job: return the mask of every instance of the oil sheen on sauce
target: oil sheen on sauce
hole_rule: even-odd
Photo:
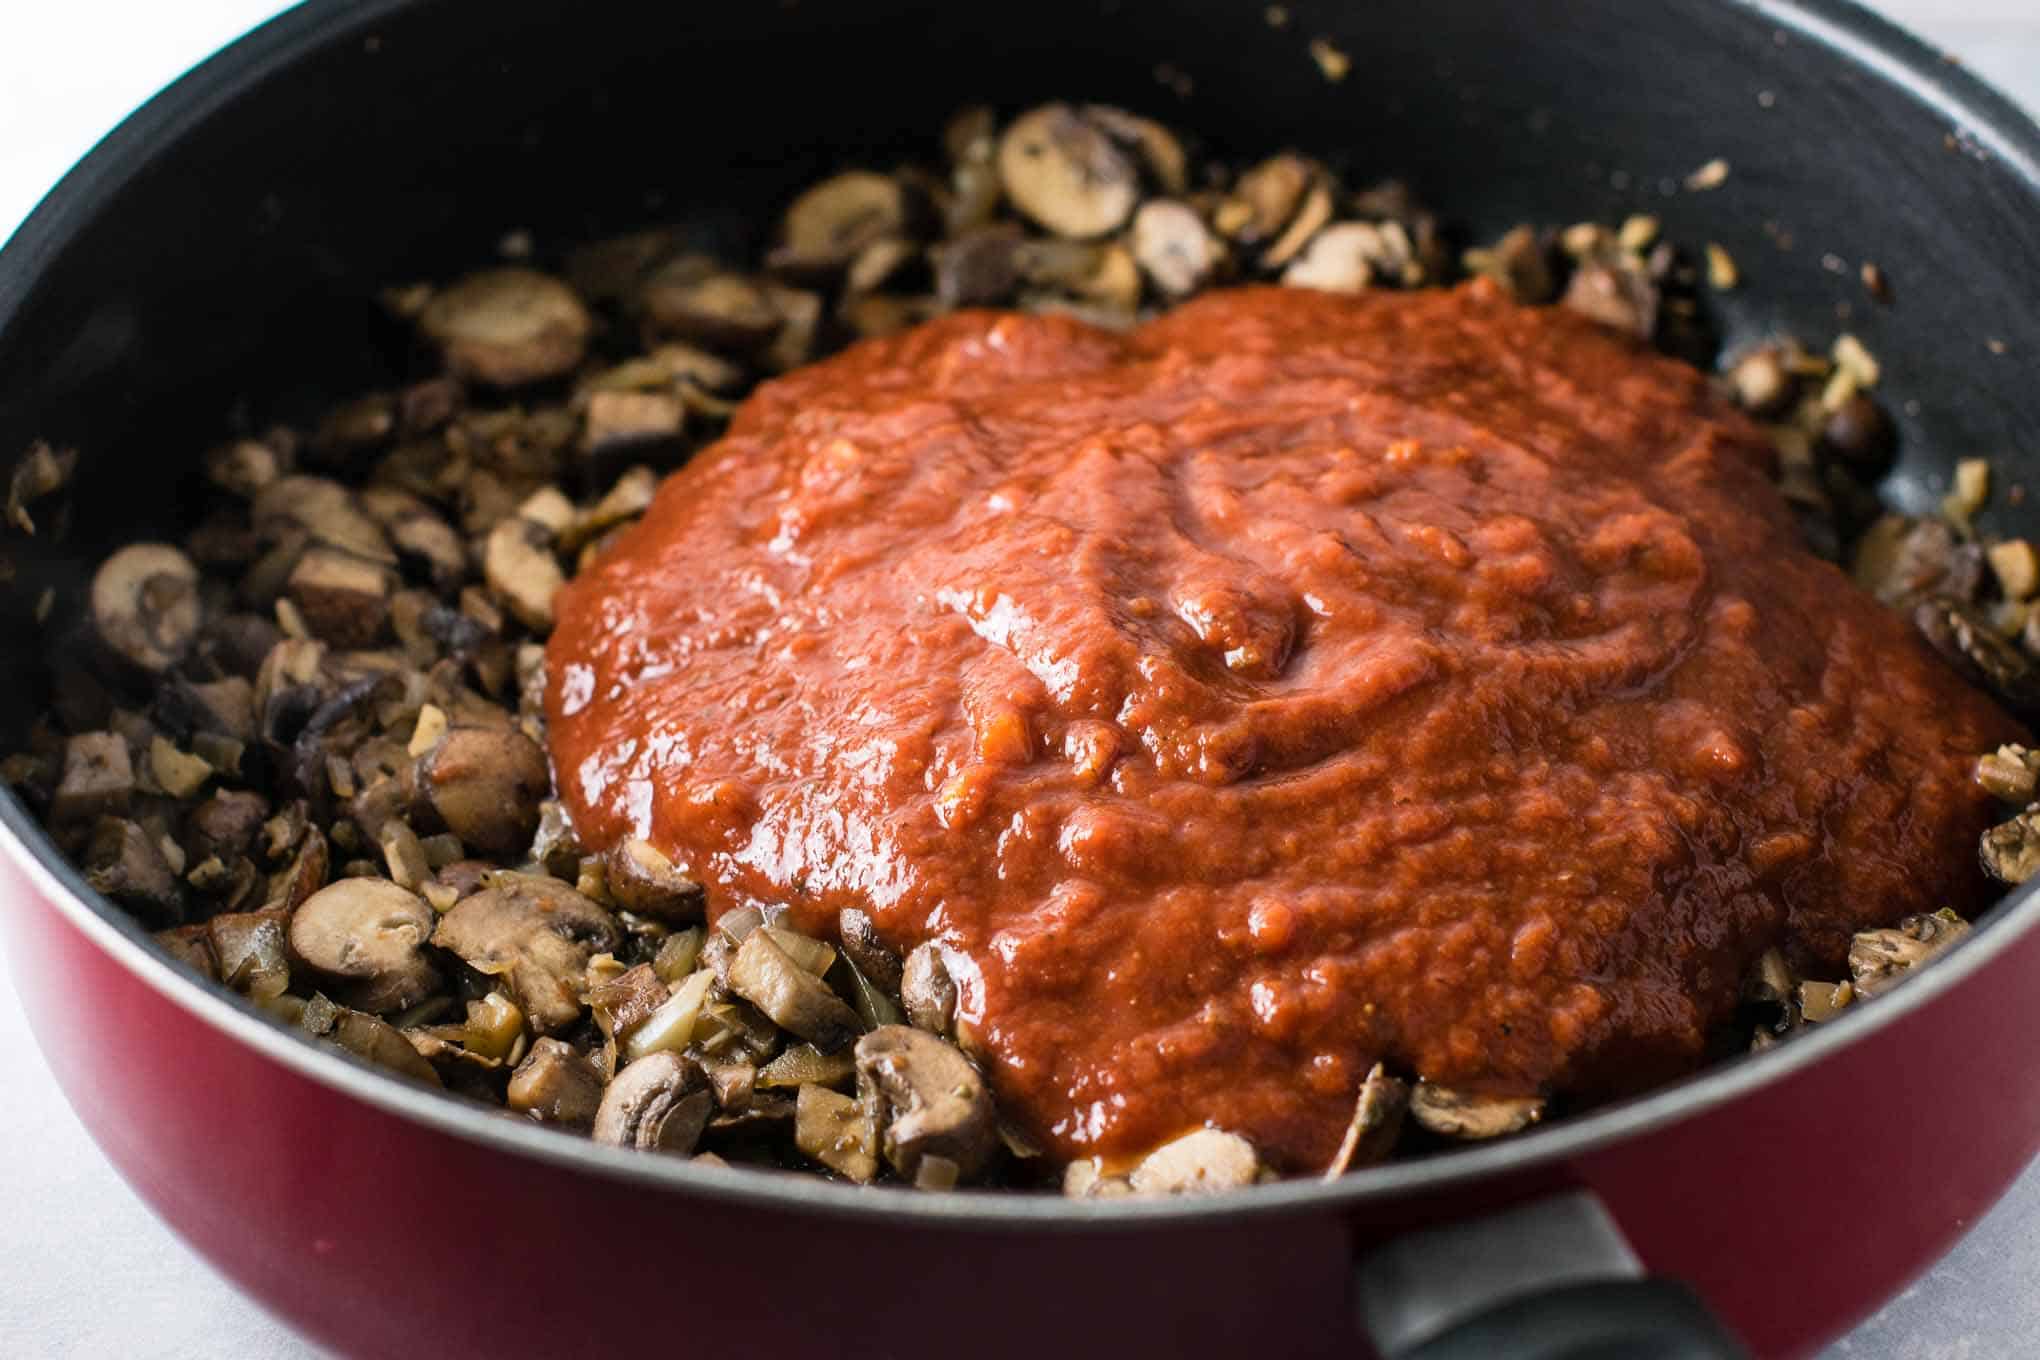
[[[590,848],[642,835],[708,885],[712,910],[771,903],[827,936],[841,907],[861,907],[896,949],[939,940],[961,985],[961,1014],[1008,1110],[1059,1157],[1126,1157],[1204,1122],[1245,1134],[1280,1168],[1307,1171],[1330,1158],[1373,1062],[1462,1088],[1604,1097],[1695,1067],[1757,955],[1774,943],[1801,965],[1840,966],[1852,931],[1980,897],[1973,844],[1990,816],[1970,763],[2017,728],[1925,651],[1902,622],[1801,547],[1759,431],[1709,396],[1703,376],[1553,309],[1525,310],[1478,282],[1456,290],[1343,297],[1268,288],[1212,294],[1122,336],[1059,318],[967,312],[855,349],[761,387],[718,442],[665,482],[649,514],[563,592],[548,653],[550,745],[563,797]]]

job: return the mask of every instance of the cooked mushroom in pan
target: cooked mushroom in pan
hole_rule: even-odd
[[[602,678],[546,652],[589,570],[664,512],[660,479],[683,463],[764,455],[750,414],[802,387],[750,388],[846,346],[981,307],[1065,318],[1094,349],[1218,288],[1252,283],[1368,301],[1477,277],[1483,306],[1550,305],[1681,357],[1719,358],[1718,410],[1740,407],[1812,549],[1839,562],[1964,678],[2023,721],[2040,711],[2040,552],[1979,528],[1990,469],[1967,463],[1935,516],[1882,515],[1868,486],[1890,466],[1899,439],[1876,358],[1850,335],[1823,349],[1778,336],[1726,357],[1711,352],[1709,292],[1763,285],[1758,265],[1673,243],[1676,210],[1609,223],[1527,224],[1462,250],[1400,183],[1353,184],[1332,164],[1289,149],[1230,165],[1135,110],[1056,102],[1001,117],[971,108],[938,132],[924,165],[847,167],[800,192],[757,232],[756,258],[707,256],[685,228],[658,226],[572,250],[556,272],[524,259],[386,295],[427,366],[400,385],[346,394],[305,428],[247,426],[193,459],[208,502],[181,538],[127,542],[50,610],[54,703],[2,772],[106,897],[147,924],[173,957],[311,1036],[394,1073],[611,1146],[722,1165],[797,1167],[861,1185],[1031,1187],[1086,1198],[1217,1193],[1285,1175],[1336,1176],[1559,1119],[1595,1094],[1505,1076],[1468,1082],[1438,1054],[1481,1051],[1526,1017],[1438,1001],[1452,1040],[1427,1048],[1380,1025],[1379,1051],[1326,1051],[1286,1078],[1326,1112],[1312,1154],[1192,1109],[1105,1153],[1032,1117],[989,1000],[986,961],[955,926],[906,929],[866,881],[879,855],[768,892],[736,891],[730,865],[656,829],[678,818],[723,838],[723,856],[793,859],[740,781],[630,785],[626,759],[561,769],[557,724],[603,702]],[[966,714],[970,750],[918,753],[896,743],[840,753],[869,770],[911,759],[943,829],[987,816],[1004,768],[1038,765],[1068,793],[1052,817],[994,808],[1013,865],[1030,836],[1082,871],[1055,888],[1054,929],[1010,930],[989,949],[1066,989],[1089,968],[1132,970],[1157,940],[1097,934],[1097,886],[1125,855],[1195,853],[1097,810],[1128,769],[1129,708],[1171,693],[1263,693],[1328,626],[1324,602],[1258,576],[1236,587],[1196,531],[1170,548],[1181,588],[1145,589],[1131,562],[1120,609],[1156,690],[1097,696],[1091,720],[1043,728],[1037,691],[1092,675],[1085,657],[964,674],[905,701]],[[1765,1047],[1852,1017],[1962,940],[1975,898],[1956,893],[1809,942],[1772,927],[1737,938],[1722,1007],[1694,1025],[1710,1048]],[[1326,906],[1242,893],[1203,937],[1170,944],[1176,973],[1252,958],[1262,974],[1239,1016],[1196,1010],[1113,1073],[1085,1065],[1082,1045],[1103,1014],[1069,1014],[1056,1078],[1089,1092],[1091,1120],[1208,1047],[1288,1035],[1330,1001],[1279,979]],[[1437,514],[1396,549],[1499,595],[1540,599],[1561,577],[1574,604],[1545,631],[1591,650],[1597,585],[1646,558],[1668,589],[1692,549],[1641,505],[1607,512],[1603,535],[1559,562],[1527,519],[1506,532]],[[1997,805],[1934,883],[2040,875],[2040,758],[2010,721],[1996,725],[1959,797]],[[788,489],[751,486],[747,533],[787,554],[813,550],[873,462],[844,428]],[[1310,763],[1211,721],[1151,757],[1211,788]],[[57,533],[76,455],[38,443],[13,470],[3,533]],[[1029,602],[947,581],[923,603],[975,637],[1040,626]],[[1674,734],[1697,764],[1676,776],[1707,790],[1763,759],[1735,732],[1697,727]],[[1356,503],[1435,454],[1410,441],[1297,491]],[[1453,839],[1453,856],[1505,854],[1498,842],[1410,810],[1369,845]],[[1211,458],[1195,501],[1142,512],[1230,523],[1244,502]],[[1547,968],[1558,926],[1525,918],[1505,938],[1455,943]],[[704,744],[744,740],[743,705],[818,702],[762,683],[727,700]],[[633,822],[614,836],[573,810],[589,780],[610,780]],[[1442,654],[1410,652],[1370,662],[1385,687],[1429,683]],[[716,635],[769,672],[768,648],[807,645],[767,630]],[[1470,767],[1460,813],[1477,823],[1497,795],[1493,772]],[[1533,1024],[1591,1027],[1597,1002],[1574,996]],[[1284,550],[1317,561],[1359,556],[1330,533]],[[1049,352],[1015,328],[1012,383]],[[1315,977],[1357,978],[1350,954],[1323,946]],[[1215,447],[1239,433],[1207,409],[1185,409]],[[1013,482],[988,500],[1016,515],[1040,489]],[[1296,742],[1353,718],[1327,709],[1298,722]],[[1619,766],[1625,752],[1581,746],[1575,764]],[[671,752],[692,738],[671,725],[639,734]],[[1567,821],[1566,769],[1551,769],[1551,799]],[[1791,832],[1750,851],[1792,862]],[[1559,661],[1525,643],[1524,675]],[[1577,907],[1616,920],[1605,894]],[[1397,968],[1445,967],[1414,951]]]

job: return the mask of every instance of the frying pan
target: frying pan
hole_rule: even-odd
[[[191,455],[233,422],[303,417],[332,396],[396,378],[406,351],[370,300],[379,286],[472,265],[512,226],[549,247],[655,220],[688,220],[707,244],[743,249],[795,186],[832,167],[920,153],[952,107],[1082,96],[1155,111],[1227,155],[1295,144],[1363,178],[1398,173],[1473,240],[1517,223],[1657,212],[1675,239],[1723,243],[1747,280],[1716,307],[1729,346],[1778,329],[1819,340],[1847,327],[1883,359],[1906,455],[1883,490],[1901,507],[1930,506],[1957,456],[1991,455],[2002,486],[2040,472],[2040,308],[2040,132],[2006,101],[1889,25],[1842,1],[1433,0],[1420,7],[1291,1],[1278,28],[1259,0],[971,5],[915,0],[705,6],[312,0],[219,53],[129,119],[63,181],[0,254],[0,451],[42,436],[84,451],[68,537],[28,542],[0,619],[0,737],[11,743],[51,698],[30,603],[53,586],[58,619],[76,611],[88,564],[118,541],[186,521],[202,501]],[[10,956],[30,1021],[77,1113],[139,1193],[230,1278],[310,1335],[348,1354],[827,1353],[1435,1355],[1692,1354],[1802,1354],[1872,1308],[1935,1258],[2039,1150],[2040,897],[2015,892],[1955,952],[1897,992],[1771,1052],[1526,1136],[1319,1182],[1282,1182],[1215,1200],[1125,1203],[989,1194],[895,1194],[617,1152],[413,1090],[277,1029],[235,998],[176,971],[128,918],[93,894],[10,795],[0,797]],[[2037,510],[1999,495],[1986,529],[2034,532]],[[1734,168],[1720,190],[1686,192],[1683,174],[1719,156]],[[1896,300],[1878,306],[1854,279],[1866,259],[1890,277]],[[1306,52],[1320,38],[1352,59],[1333,82]]]

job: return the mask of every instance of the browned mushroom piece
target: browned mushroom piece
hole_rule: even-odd
[[[1176,1139],[1149,1153],[1127,1176],[1134,1193],[1144,1195],[1171,1195],[1216,1193],[1252,1185],[1262,1174],[1262,1164],[1252,1144],[1239,1135],[1213,1128],[1202,1128]]]
[[[218,963],[220,981],[255,998],[267,998],[281,995],[289,988],[290,976],[287,948],[288,909],[269,909],[240,913],[225,913],[212,917],[208,923],[213,950]]]
[[[418,497],[393,487],[377,485],[364,489],[359,498],[362,510],[382,526],[398,555],[410,562],[424,563],[433,584],[443,591],[458,585],[469,572],[469,557],[466,543],[455,528]]]
[[[993,305],[1008,301],[1020,282],[1020,252],[1027,239],[1017,223],[997,222],[965,230],[930,251],[938,299],[950,308]]]
[[[218,961],[212,949],[209,924],[202,922],[156,931],[153,936],[157,944],[177,963],[209,979],[218,980]]]
[[[774,1023],[813,1044],[824,1053],[834,1053],[852,1042],[859,1028],[858,1014],[817,977],[797,964],[764,929],[754,929],[741,941],[729,963],[728,989],[757,1006]]]
[[[1374,262],[1386,251],[1380,228],[1367,222],[1341,222],[1318,231],[1305,250],[1285,268],[1281,281],[1286,285],[1330,292],[1356,293],[1368,289],[1375,276]]]
[[[1541,1120],[1547,1103],[1540,1097],[1496,1096],[1461,1092],[1421,1080],[1409,1092],[1409,1114],[1422,1128],[1445,1137],[1468,1141],[1484,1140],[1519,1132]]]
[[[1471,272],[1495,280],[1517,301],[1531,304],[1549,302],[1557,289],[1550,251],[1545,239],[1535,227],[1524,223],[1504,234],[1492,247],[1467,251],[1466,262]]]
[[[14,467],[9,478],[3,522],[25,534],[33,535],[37,530],[28,510],[29,505],[63,488],[70,480],[76,468],[77,451],[73,449],[56,450],[44,440],[34,441]]]
[[[843,908],[838,915],[838,934],[843,953],[862,975],[884,992],[896,995],[900,992],[903,979],[903,964],[901,958],[885,946],[869,916],[857,908]]]
[[[436,1071],[400,1031],[380,1018],[352,1009],[340,1009],[328,1024],[322,1021],[316,1032],[343,1049],[389,1070],[432,1086],[443,1085]]]
[[[869,1103],[814,1085],[804,1085],[797,1092],[794,1117],[794,1139],[796,1147],[809,1158],[856,1183],[867,1184],[878,1176],[877,1117]]]
[[[883,1157],[904,1179],[916,1179],[923,1156],[941,1157],[953,1165],[958,1179],[969,1180],[980,1172],[999,1145],[993,1102],[980,1072],[955,1046],[925,1031],[902,1025],[885,1025],[858,1040],[854,1057],[863,1099],[879,1116]]]
[[[198,570],[179,549],[162,543],[135,543],[107,557],[93,578],[90,594],[90,613],[98,637],[112,652],[141,671],[159,675],[182,659],[197,638],[201,617]]]
[[[440,920],[431,942],[456,954],[481,973],[504,977],[535,1033],[556,1034],[580,1018],[588,961],[594,953],[614,950],[622,941],[621,931],[610,913],[560,882],[544,876],[503,871],[493,875],[485,887],[455,903]]]
[[[314,544],[300,556],[285,582],[285,592],[299,610],[313,635],[337,648],[361,649],[373,646],[384,633],[395,583],[387,567],[322,544]]]
[[[1000,141],[996,156],[1000,179],[1008,197],[1020,212],[1054,234],[1075,238],[1095,238],[1117,230],[1131,215],[1139,199],[1139,178],[1132,164],[1107,133],[1066,104],[1050,104],[1031,110],[1012,121]]]
[[[651,326],[657,333],[700,342],[714,348],[754,350],[773,339],[785,319],[762,283],[735,273],[713,272],[701,277],[686,269],[670,267],[649,280],[641,294],[641,302]]]
[[[770,254],[771,266],[796,272],[827,272],[842,269],[874,242],[903,233],[908,225],[908,200],[901,183],[890,176],[862,170],[843,172],[808,188],[789,206],[781,227],[781,244]]]
[[[1615,331],[1647,341],[1656,333],[1661,294],[1643,262],[1624,251],[1610,248],[1579,262],[1561,299],[1561,305]]]
[[[1964,677],[1995,695],[2016,711],[2031,712],[2040,707],[2040,672],[2031,658],[1996,632],[1987,616],[1978,608],[1944,595],[1918,601],[1911,614],[1915,627],[1924,639]]]
[[[266,442],[253,439],[237,439],[212,449],[204,456],[203,463],[207,480],[218,488],[243,499],[249,499],[284,473],[283,463],[276,450]]]
[[[1095,1159],[1083,1159],[1070,1163],[1065,1169],[1061,1184],[1061,1193],[1067,1198],[1114,1198],[1132,1195],[1133,1189],[1126,1176],[1107,1174]]]
[[[594,1140],[612,1145],[682,1155],[692,1154],[712,1111],[715,1096],[699,1063],[663,1050],[638,1059],[621,1070],[604,1091],[593,1123]]]
[[[397,559],[382,528],[347,487],[329,479],[306,476],[287,476],[267,485],[255,496],[250,515],[257,530],[278,538],[295,528],[306,539],[318,541],[373,562],[393,565]]]
[[[586,1128],[594,1124],[605,1094],[603,1079],[593,1060],[568,1044],[555,1038],[540,1038],[532,1044],[529,1051],[512,1073],[506,1092],[507,1107],[547,1123]]]
[[[566,580],[552,549],[553,536],[541,525],[522,516],[512,514],[493,526],[483,546],[483,573],[490,588],[525,627],[541,634],[552,628],[554,599]]]
[[[1968,933],[1970,927],[1954,913],[1947,911],[1909,916],[1894,928],[1860,932],[1853,937],[1848,958],[1854,993],[1861,998],[1872,998],[1885,992]]]
[[[954,1036],[958,992],[939,947],[931,942],[919,945],[909,953],[904,962],[900,990],[901,1004],[913,1026],[946,1038]]]
[[[1376,1165],[1390,1157],[1400,1133],[1409,1104],[1409,1086],[1389,1073],[1383,1064],[1377,1062],[1369,1072],[1360,1089],[1353,1117],[1338,1149],[1324,1174],[1326,1180],[1335,1179],[1349,1171]]]
[[[614,846],[604,859],[605,879],[611,898],[620,908],[665,922],[684,925],[703,921],[707,894],[700,883],[677,870],[670,859],[646,841],[628,837]]]
[[[593,318],[572,289],[558,279],[526,268],[508,267],[472,274],[432,298],[417,320],[422,332],[440,348],[449,369],[458,376],[499,387],[509,387],[559,377],[580,363],[593,329]]]
[[[651,964],[637,964],[617,976],[592,987],[588,995],[589,1006],[602,1033],[612,1040],[623,1038],[655,1013],[671,998],[671,988],[658,978]]]
[[[1173,298],[1187,297],[1210,282],[1225,257],[1223,247],[1196,211],[1184,202],[1158,198],[1144,202],[1134,217],[1131,229],[1131,249],[1141,269],[1164,295]]]
[[[144,918],[156,921],[177,921],[183,918],[183,890],[177,873],[171,866],[158,842],[140,825],[127,819],[108,816],[99,819],[81,859],[87,883],[96,891]]]
[[[48,811],[51,823],[58,826],[82,824],[104,816],[126,812],[137,789],[132,760],[126,741],[114,731],[81,732],[66,739],[61,774]]]
[[[832,1054],[823,1054],[811,1044],[801,1043],[788,1048],[776,1057],[754,1069],[753,1086],[759,1089],[795,1089],[804,1084],[814,1084],[835,1089],[846,1085],[857,1076],[856,1059],[850,1050],[842,1050]]]
[[[418,760],[417,792],[448,831],[469,848],[505,857],[530,847],[539,822],[539,806],[550,789],[550,774],[544,751],[531,738],[515,727],[461,727],[452,729]]]
[[[873,241],[858,252],[845,274],[844,287],[847,294],[853,295],[869,293],[881,287],[922,256],[922,248],[918,243],[901,237],[887,236]]]
[[[1297,215],[1322,173],[1311,160],[1287,151],[1264,160],[1241,174],[1234,187],[1228,211],[1222,216],[1222,229],[1246,245],[1255,245],[1273,240]]]
[[[337,1000],[356,1009],[387,1016],[418,1004],[438,988],[443,978],[424,948],[437,923],[432,909],[422,898],[387,880],[347,877],[312,894],[295,910],[287,934],[292,954]]]
[[[1976,780],[1992,797],[2012,806],[2023,807],[2032,802],[2040,788],[2040,752],[2017,744],[2006,744],[1979,758],[1976,767]]]
[[[1185,193],[1189,186],[1189,158],[1181,143],[1165,124],[1114,106],[1093,104],[1084,107],[1081,115],[1119,143],[1133,150],[1157,187],[1165,194],[1178,195]]]
[[[1283,268],[1298,255],[1332,219],[1335,205],[1328,177],[1320,175],[1311,184],[1287,226],[1260,254],[1259,265],[1270,271]]]

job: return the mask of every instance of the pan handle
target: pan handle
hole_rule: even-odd
[[[1649,1277],[1606,1208],[1591,1192],[1581,1190],[1552,1195],[1503,1212],[1399,1237],[1363,1255],[1356,1268],[1356,1306],[1360,1325],[1383,1360],[1476,1360],[1505,1355],[1515,1360],[1583,1360],[1635,1356],[1652,1360],[1746,1360],[1747,1352],[1691,1291],[1674,1281]]]

